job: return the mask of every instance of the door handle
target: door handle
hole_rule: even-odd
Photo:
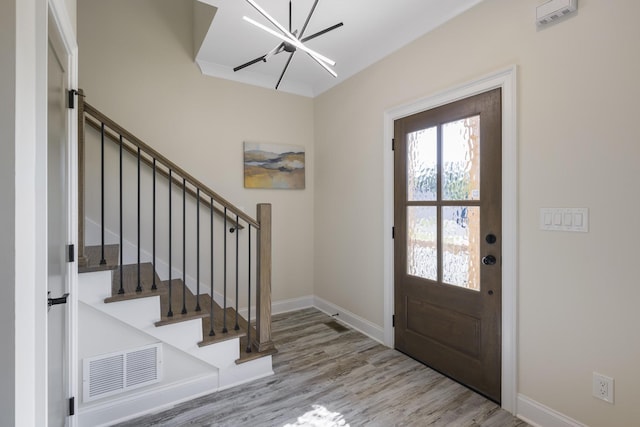
[[[496,257],[492,255],[488,255],[482,258],[482,263],[485,265],[492,265],[496,264]]]

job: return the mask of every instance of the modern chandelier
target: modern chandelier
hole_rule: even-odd
[[[279,23],[253,0],[245,0],[275,27],[278,31],[268,27],[244,15],[243,19],[273,36],[281,40],[279,44],[267,53],[259,57],[234,68],[234,73],[259,62],[266,62],[272,57],[282,52],[289,52],[289,57],[275,87],[278,88],[288,68],[295,53],[299,50],[305,53],[334,77],[338,77],[336,73],[331,67],[335,65],[335,61],[307,47],[304,43],[335,29],[344,26],[342,22],[338,23],[306,37],[304,37],[304,33],[315,10],[319,0],[315,0],[302,28],[298,31],[292,29],[292,4],[291,0],[289,2],[289,22],[288,29]]]

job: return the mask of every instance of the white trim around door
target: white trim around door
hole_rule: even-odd
[[[390,347],[394,346],[392,319],[394,304],[393,240],[391,235],[394,219],[393,202],[394,166],[391,148],[395,120],[448,103],[497,88],[502,88],[502,232],[503,238],[502,269],[502,371],[501,404],[504,409],[515,415],[517,411],[517,268],[518,264],[517,241],[517,140],[516,89],[516,66],[514,65],[470,82],[457,86],[411,103],[393,108],[384,112],[384,138],[383,142],[384,184],[384,344]]]
[[[78,362],[77,358],[78,348],[77,336],[78,332],[78,298],[77,253],[76,260],[67,264],[67,277],[69,277],[69,298],[66,309],[68,310],[66,335],[67,341],[65,345],[67,353],[66,379],[68,388],[69,397],[75,397],[75,411],[77,415],[78,397]],[[78,49],[76,33],[70,18],[70,12],[63,0],[48,0],[49,23],[54,27],[47,30],[56,32],[62,42],[65,52],[68,56],[67,71],[67,88],[78,89]],[[69,168],[67,178],[68,210],[70,214],[67,220],[67,242],[78,249],[77,234],[78,225],[77,218],[78,208],[77,187],[77,109],[67,109],[68,142],[67,147],[67,164]],[[68,416],[67,421],[69,427],[77,426],[77,416]]]

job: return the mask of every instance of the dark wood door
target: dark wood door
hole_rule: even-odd
[[[397,349],[475,390],[499,403],[501,396],[501,89],[491,91],[445,105],[395,121],[395,261],[395,345]]]

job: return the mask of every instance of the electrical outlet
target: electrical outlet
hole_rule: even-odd
[[[598,398],[612,404],[614,403],[614,379],[598,373],[593,372],[593,388],[592,392],[594,397]]]

